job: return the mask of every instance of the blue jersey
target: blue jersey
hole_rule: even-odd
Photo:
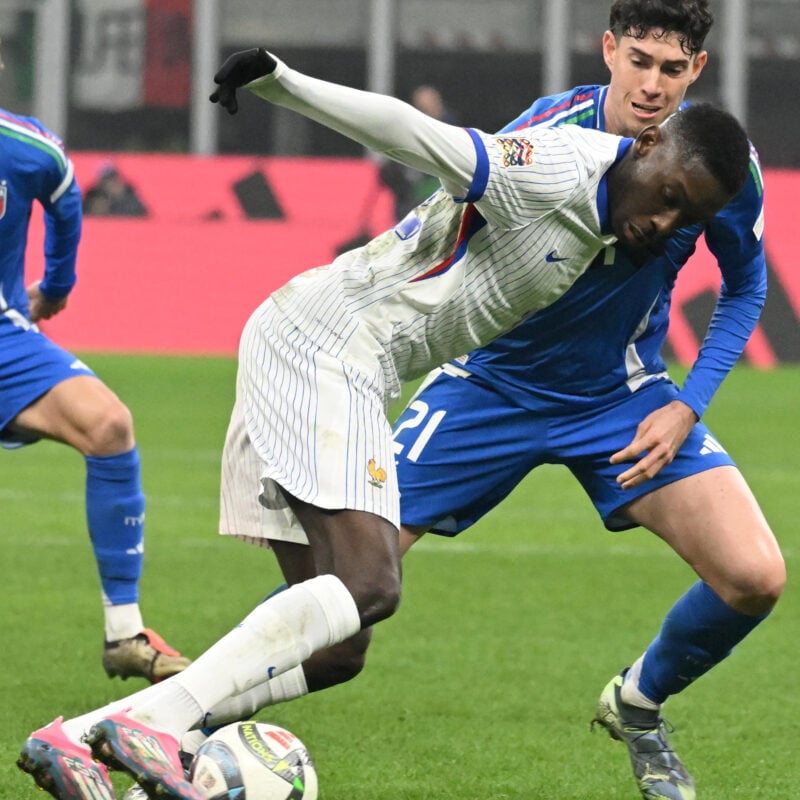
[[[40,290],[48,299],[59,300],[68,294],[76,280],[75,265],[82,220],[81,195],[74,177],[74,170],[60,140],[34,119],[15,115],[0,109],[0,246],[0,314],[28,316],[28,299],[25,287],[24,263],[30,217],[34,200],[43,207],[45,224],[44,269]]]
[[[750,178],[741,192],[710,224],[683,229],[670,239],[663,254],[635,264],[620,248],[610,247],[599,254],[592,265],[562,297],[497,340],[452,363],[488,381],[517,404],[529,408],[541,403],[590,403],[627,387],[633,391],[667,370],[660,353],[667,331],[672,289],[678,273],[695,250],[696,239],[704,233],[708,247],[717,259],[722,277],[721,292],[705,342],[678,396],[701,417],[718,387],[738,359],[757,322],[766,294],[766,264],[762,239],[763,217],[763,186],[756,152],[752,150]],[[585,86],[539,100],[505,128],[504,132],[535,125],[574,125],[605,130],[603,108],[607,87]]]

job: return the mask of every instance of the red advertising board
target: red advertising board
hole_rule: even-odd
[[[85,217],[79,261],[79,279],[66,311],[45,325],[47,333],[69,350],[102,351],[234,354],[245,319],[267,294],[299,271],[331,261],[338,248],[365,230],[373,235],[392,225],[391,194],[378,184],[375,165],[368,160],[100,154],[73,154],[77,175],[84,192],[110,160],[133,187],[148,210],[147,218]],[[792,208],[800,190],[800,171],[766,171],[766,241],[770,275],[769,300],[744,356],[752,364],[768,367],[780,361],[800,361],[800,272],[793,268]],[[675,289],[667,355],[689,364],[696,356],[720,284],[713,258],[702,246],[681,273]],[[29,277],[37,277],[41,270],[41,220],[36,217],[29,247]]]
[[[53,339],[69,350],[235,354],[241,329],[252,310],[273,290],[299,271],[330,262],[339,245],[358,234],[365,223],[373,236],[392,225],[391,196],[378,185],[375,166],[366,160],[278,159],[144,155],[73,154],[77,175],[84,192],[95,180],[100,170],[111,162],[134,188],[148,211],[147,218],[85,216],[78,266],[78,282],[63,313],[42,326]],[[28,271],[31,279],[41,273],[41,231],[33,231],[28,250]]]

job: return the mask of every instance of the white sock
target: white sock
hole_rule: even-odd
[[[181,751],[195,755],[203,743],[207,740],[208,736],[202,730],[196,729],[187,732],[183,734],[180,740],[180,749]]]
[[[143,631],[144,625],[140,609],[137,603],[117,605],[111,605],[104,602],[105,630],[105,640],[111,642],[134,637]]]
[[[212,646],[182,672],[155,686],[141,703],[137,702],[131,714],[138,720],[179,737],[186,731],[202,722],[206,711],[233,697],[241,695],[299,665],[315,652],[352,636],[360,629],[360,619],[353,597],[337,576],[322,575],[291,587],[257,606],[240,624]]]
[[[81,744],[81,737],[97,722],[113,714],[131,707],[137,703],[145,701],[150,693],[158,688],[155,686],[150,686],[140,691],[80,716],[66,720],[62,724],[65,735],[76,744]]]
[[[302,666],[299,665],[236,696],[224,699],[205,714],[202,723],[203,728],[215,728],[221,725],[250,718],[260,709],[303,696],[309,692]]]
[[[182,735],[180,742],[180,749],[188,753],[195,754],[199,748],[207,739],[209,734],[204,731],[251,718],[259,709],[308,694],[307,684],[302,666],[297,666],[268,681],[238,696],[224,700],[204,715],[202,729],[193,729]]]
[[[652,701],[640,691],[638,684],[644,658],[643,654],[632,666],[625,675],[624,681],[620,691],[621,698],[626,704],[645,709],[652,710],[658,710],[660,706]]]

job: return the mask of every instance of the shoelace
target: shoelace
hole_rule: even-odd
[[[635,741],[647,735],[656,735],[661,741],[665,741],[667,736],[675,731],[674,726],[664,718],[659,716],[655,728],[640,729],[638,727],[624,727],[624,731],[632,733],[637,730],[641,731],[638,736],[633,737]],[[671,748],[666,749],[671,750]]]

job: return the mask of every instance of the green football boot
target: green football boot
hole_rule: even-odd
[[[633,769],[642,797],[648,800],[695,800],[696,794],[693,780],[668,742],[668,726],[657,709],[653,711],[630,705],[622,701],[621,692],[625,671],[612,679],[604,689],[599,699],[592,725],[598,724],[606,729],[612,738],[624,742],[628,749]]]

